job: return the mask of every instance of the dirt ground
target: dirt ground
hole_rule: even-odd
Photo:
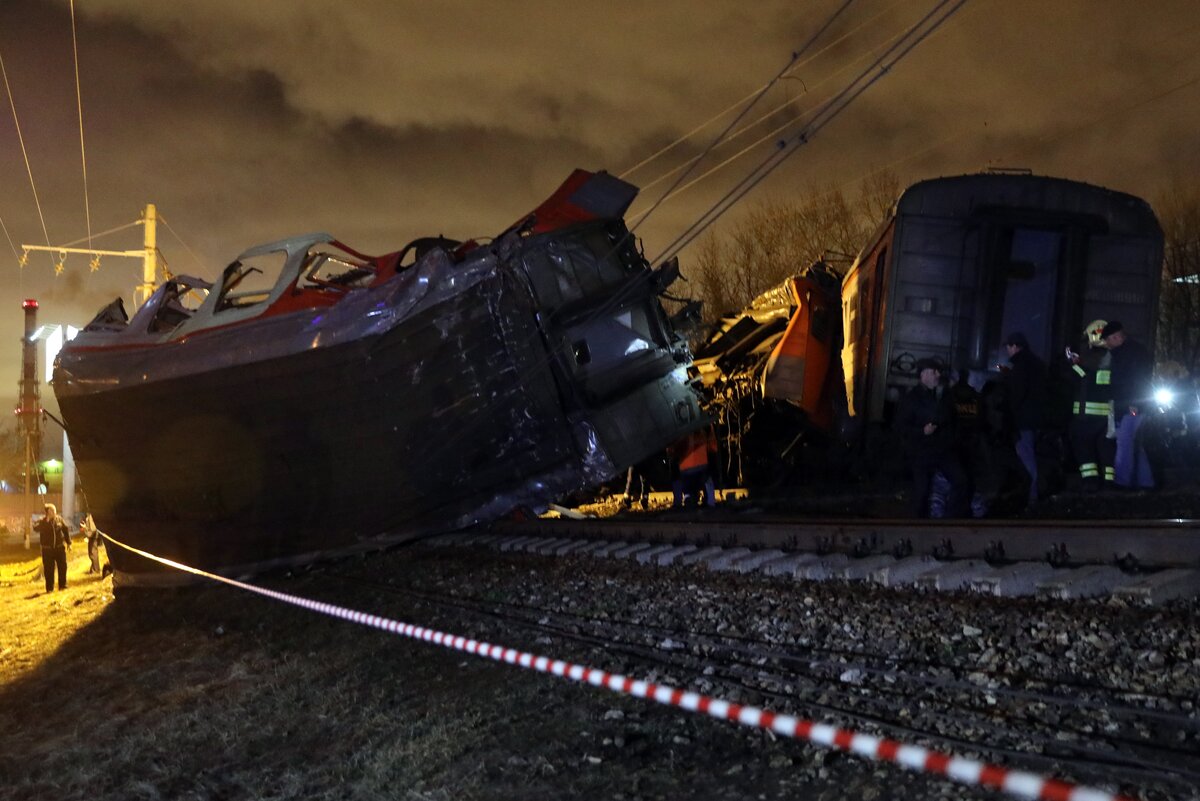
[[[0,553],[0,795],[6,799],[460,799],[889,798],[989,798],[993,795],[583,686],[352,625],[222,586],[205,586],[113,602],[110,580],[86,575],[87,557],[77,546],[71,556],[69,589],[44,594],[37,561],[21,548]],[[259,580],[281,590],[607,668],[605,649],[530,641],[473,619],[459,620],[363,582],[332,583],[330,570]],[[362,566],[383,582],[409,587],[448,569],[457,581],[515,568],[484,563],[462,565],[462,557],[427,551],[380,555]]]

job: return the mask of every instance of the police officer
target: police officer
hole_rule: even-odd
[[[1115,484],[1132,490],[1153,488],[1154,481],[1145,449],[1137,443],[1137,431],[1144,418],[1143,411],[1151,394],[1152,360],[1146,348],[1126,334],[1120,321],[1112,320],[1105,325],[1101,333],[1106,348],[1110,351],[1111,361],[1110,394],[1116,431]]]
[[[1072,384],[1074,400],[1068,434],[1079,469],[1084,493],[1113,487],[1115,442],[1109,437],[1111,354],[1104,346],[1102,332],[1108,321],[1097,319],[1088,324],[1083,333],[1084,351],[1081,355],[1068,347],[1066,353],[1070,369],[1068,377]]]
[[[55,505],[47,503],[44,507],[44,517],[33,526],[39,534],[42,553],[44,579],[47,594],[54,589],[55,567],[57,569],[59,591],[67,587],[67,558],[66,553],[71,544],[70,531],[64,520],[59,516]]]
[[[901,400],[894,425],[906,448],[912,476],[911,510],[916,518],[928,514],[928,501],[934,475],[940,471],[951,487],[947,500],[948,516],[961,516],[965,505],[967,478],[958,456],[955,432],[956,410],[953,396],[941,382],[944,366],[936,359],[924,358],[917,361],[918,384]]]

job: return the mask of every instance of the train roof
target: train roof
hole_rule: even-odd
[[[1057,211],[1067,215],[1078,215],[1103,220],[1107,232],[1120,235],[1162,237],[1162,231],[1156,216],[1148,202],[1137,196],[1075,180],[1017,172],[997,171],[931,178],[916,182],[903,191],[890,213],[871,235],[845,275],[846,281],[859,269],[862,259],[869,254],[896,221],[906,216],[922,216],[965,219],[1003,209],[1013,214],[1025,209],[1032,211]]]
[[[1103,219],[1110,234],[1161,236],[1158,220],[1148,202],[1133,195],[1075,180],[1022,173],[985,172],[923,180],[908,187],[897,200],[895,216],[924,215],[955,218],[965,218],[999,208],[1018,210],[1024,208],[1041,211],[1054,211]]]

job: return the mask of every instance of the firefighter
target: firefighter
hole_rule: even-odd
[[[1114,479],[1114,458],[1115,444],[1109,436],[1111,355],[1104,345],[1102,333],[1108,321],[1097,319],[1088,324],[1083,333],[1083,354],[1077,353],[1069,347],[1065,351],[1071,369],[1068,378],[1072,382],[1074,399],[1068,435],[1079,468],[1083,492],[1094,492],[1102,488],[1112,488]]]
[[[1150,489],[1155,485],[1146,450],[1138,443],[1137,433],[1148,409],[1147,401],[1151,395],[1152,360],[1144,346],[1127,336],[1120,321],[1112,320],[1100,332],[1111,357],[1110,393],[1116,437],[1115,473],[1114,480],[1117,486],[1130,489]]]

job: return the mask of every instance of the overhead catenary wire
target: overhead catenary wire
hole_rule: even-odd
[[[684,185],[676,188],[667,199],[678,195],[736,160],[749,153],[762,144],[815,112],[822,105],[818,103],[812,107],[796,114],[784,122],[778,125],[720,163],[709,168],[706,172]],[[899,38],[904,32],[898,32],[888,37],[873,48],[855,57],[845,65],[826,76],[806,89],[806,93],[810,93],[849,69],[858,62],[881,50],[891,42]],[[788,100],[763,113],[760,117],[729,136],[725,142],[731,142],[752,130],[792,104],[792,100]],[[648,189],[684,168],[680,166],[671,169],[643,186],[643,190]],[[641,219],[647,212],[637,212],[632,219]]]
[[[809,38],[799,50],[793,54],[787,65],[765,84],[762,88],[737,116],[721,131],[705,149],[689,163],[687,168],[645,213],[639,221],[630,231],[630,236],[640,223],[645,221],[670,194],[727,135],[737,124],[786,73],[791,70],[794,64],[855,0],[843,0],[842,4],[829,17]]]
[[[929,12],[909,28],[893,45],[866,68],[841,91],[818,109],[804,129],[777,144],[775,151],[761,162],[719,199],[655,258],[651,264],[661,264],[678,254],[688,244],[738,202],[829,123],[844,111],[850,104],[891,70],[918,45],[948,21],[968,0],[940,0]]]
[[[75,16],[74,0],[70,0],[70,12],[74,61],[75,83],[77,102],[84,198],[87,232],[87,238],[89,249],[92,245],[92,239],[86,153],[84,141],[84,127],[79,69],[79,63]]]
[[[202,268],[206,266],[195,252],[180,236],[172,227],[166,219],[166,218],[160,215],[158,219],[176,239],[198,265]]]
[[[50,240],[42,208],[40,202],[21,128],[13,95],[2,55],[0,53],[0,75],[3,79],[26,169],[46,244],[50,247]],[[53,264],[53,255],[48,256]]]
[[[769,88],[778,79],[773,79],[764,86],[751,92],[650,155],[618,174],[623,180],[627,180],[636,171],[660,158],[719,120],[731,113]],[[905,0],[901,0],[869,17],[806,58],[792,62],[780,77],[790,77],[788,73],[793,72],[818,58],[833,47],[847,39],[902,4]],[[642,186],[643,190],[666,178],[665,174]],[[668,175],[683,167],[677,167],[666,174]]]

